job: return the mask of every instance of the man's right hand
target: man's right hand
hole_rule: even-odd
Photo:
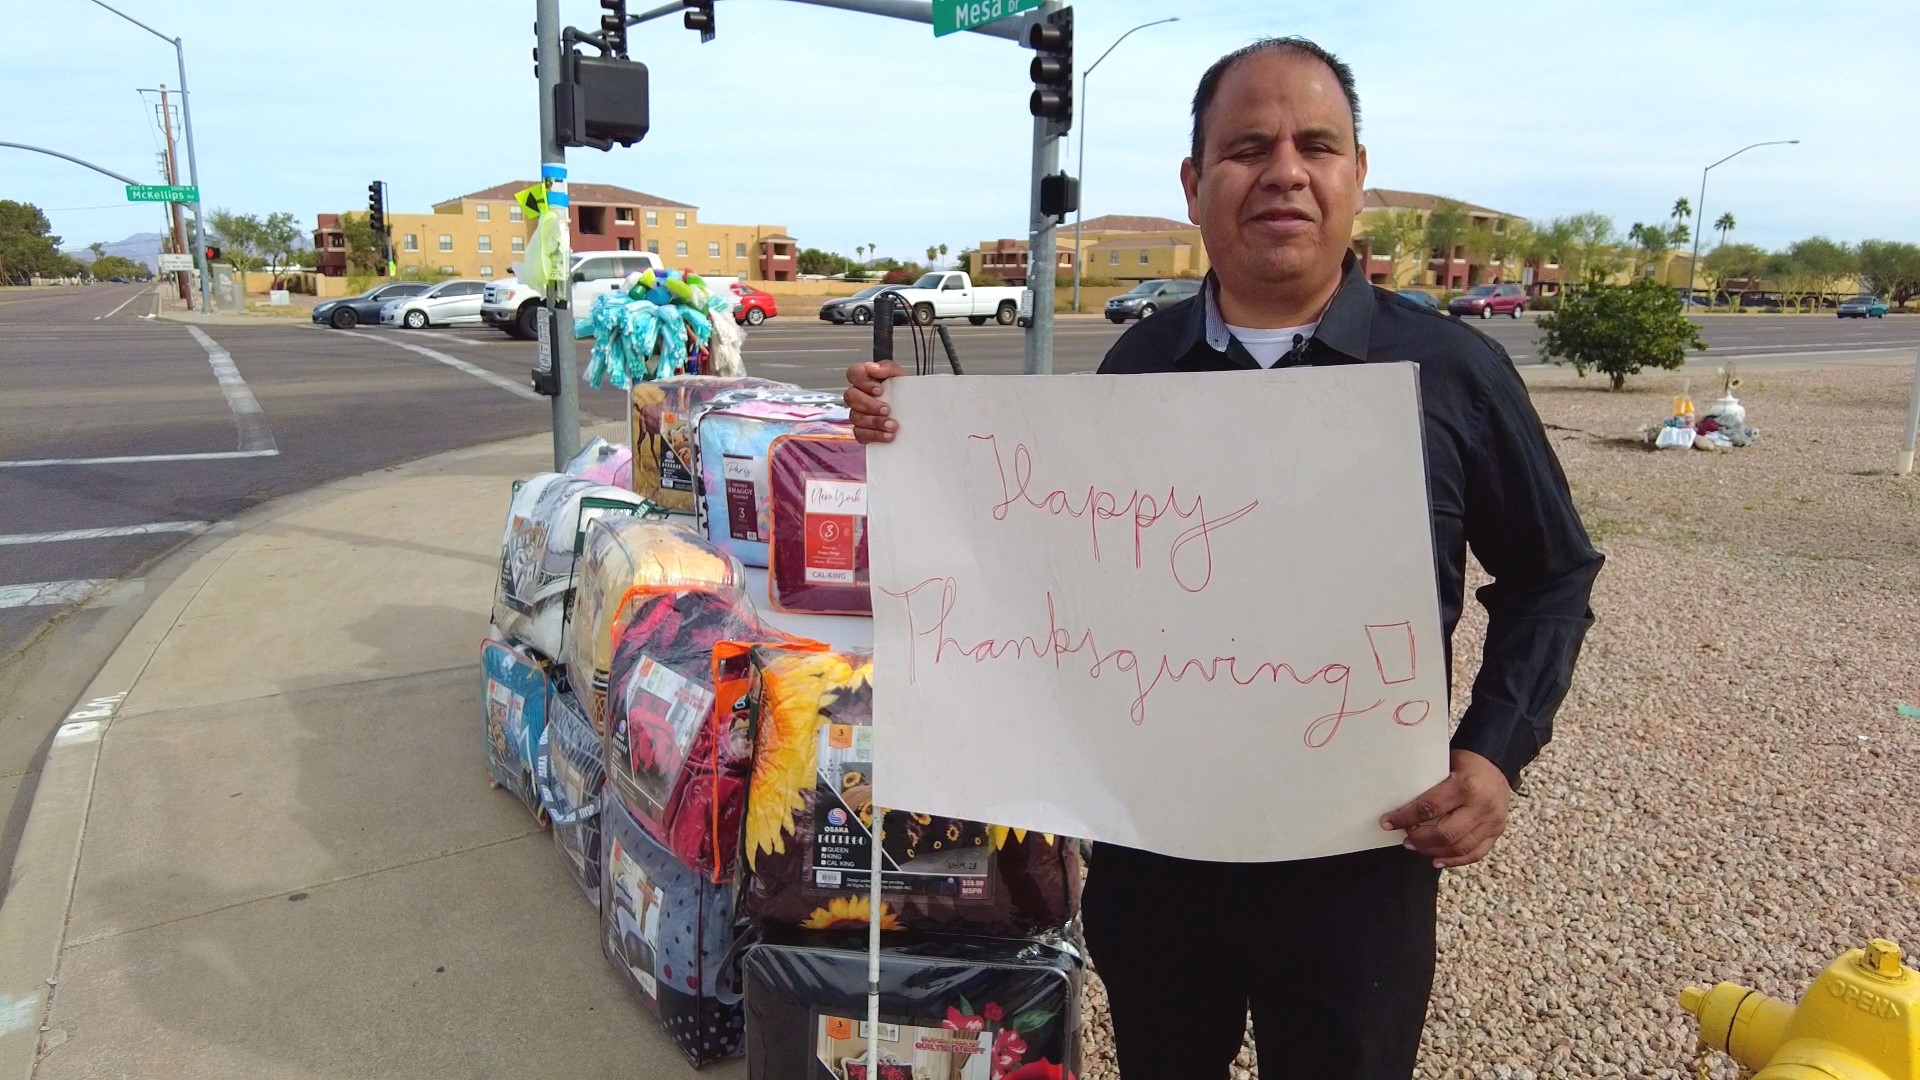
[[[848,386],[844,399],[850,410],[856,439],[863,444],[891,442],[898,429],[898,422],[889,416],[889,407],[882,399],[885,380],[906,376],[907,372],[894,361],[857,363],[848,368],[846,374]]]

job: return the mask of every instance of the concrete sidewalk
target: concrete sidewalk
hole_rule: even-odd
[[[0,1080],[94,1077],[300,1078],[680,1075],[689,1068],[600,957],[597,916],[567,877],[551,838],[508,793],[490,788],[481,751],[478,668],[511,480],[550,465],[547,435],[458,452],[334,484],[250,514],[157,597],[68,720],[50,752],[0,921]],[[702,1075],[744,1076],[738,1061]]]

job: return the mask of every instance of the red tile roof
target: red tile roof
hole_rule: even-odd
[[[681,209],[698,209],[692,205],[613,185],[576,182],[568,185],[572,203],[627,205]],[[434,204],[438,206],[461,199],[506,199],[523,189],[532,185],[536,181],[512,181]]]

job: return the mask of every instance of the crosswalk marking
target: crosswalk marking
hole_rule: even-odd
[[[4,585],[0,585],[0,609],[76,604],[84,601],[110,584],[106,579],[76,579],[71,580]]]
[[[33,533],[0,534],[0,546],[8,546],[148,535],[168,533],[197,533],[209,529],[210,523],[203,521],[174,521],[128,526],[80,529]]]

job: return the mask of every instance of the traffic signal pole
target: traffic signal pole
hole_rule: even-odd
[[[551,405],[555,470],[562,469],[579,450],[581,440],[573,314],[571,308],[570,216],[565,149],[558,139],[554,99],[563,60],[559,0],[536,0],[536,58],[539,101],[541,174],[548,187],[547,198],[550,212],[556,215],[560,246],[560,279],[547,283],[546,306],[540,325],[547,346],[543,360],[550,360],[554,389]],[[544,258],[543,254],[529,249],[527,259]]]
[[[1033,298],[1032,312],[1025,332],[1023,372],[1030,375],[1047,375],[1053,372],[1053,300],[1056,281],[1056,223],[1053,217],[1042,211],[1041,181],[1058,170],[1061,138],[1054,130],[1053,121],[1035,116],[1030,184],[1030,236],[1027,286]],[[1060,6],[1057,0],[1052,0],[1042,11]]]

